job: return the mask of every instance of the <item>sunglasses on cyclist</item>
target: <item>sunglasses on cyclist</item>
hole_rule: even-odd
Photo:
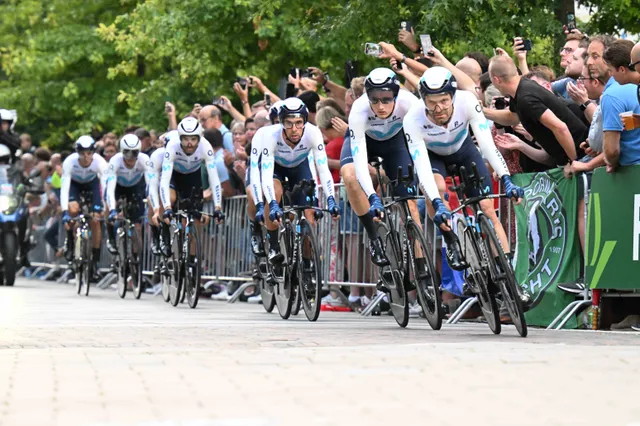
[[[381,103],[386,105],[394,102],[395,98],[391,96],[392,97],[369,97],[369,100],[370,104],[376,104]]]
[[[123,150],[123,155],[126,159],[130,159],[137,158],[138,155],[140,151],[138,150]]]

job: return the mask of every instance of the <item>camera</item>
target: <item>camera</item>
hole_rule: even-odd
[[[299,68],[292,68],[291,67],[290,74],[293,78],[299,77],[300,78],[307,78],[311,76],[311,73],[308,68],[303,69]]]
[[[494,105],[496,110],[503,110],[507,108],[508,104],[508,103],[505,97],[494,97]]]
[[[242,77],[240,77],[235,80],[239,83],[243,90],[247,88],[248,80],[249,79]]]
[[[410,21],[402,21],[400,25],[400,29],[409,32],[413,31],[412,30],[412,25]]]
[[[576,25],[575,15],[572,13],[568,13],[567,16],[567,29],[570,33],[573,29],[574,30],[577,28]]]

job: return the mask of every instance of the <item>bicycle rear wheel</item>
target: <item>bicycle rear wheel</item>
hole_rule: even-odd
[[[140,267],[140,254],[142,250],[137,229],[134,225],[131,229],[131,236],[128,249],[130,253],[128,257],[129,265],[129,275],[132,279],[133,285],[133,294],[136,299],[140,299],[143,288],[143,282]]]
[[[489,255],[488,264],[492,281],[500,291],[502,296],[503,302],[506,306],[514,325],[521,337],[526,337],[528,333],[527,325],[524,314],[524,309],[517,288],[518,285],[516,281],[512,266],[504,253],[495,233],[493,226],[488,218],[483,215],[479,217],[479,224],[483,241],[487,246],[487,252]]]
[[[380,268],[380,275],[388,292],[391,311],[396,321],[400,327],[406,327],[409,320],[409,303],[404,284],[404,273],[402,270],[402,254],[399,245],[399,237],[396,231],[391,229],[383,222],[379,222],[377,226],[377,233],[384,243],[386,252],[391,265]]]
[[[409,256],[408,261],[408,268],[409,278],[416,288],[419,302],[428,322],[433,330],[437,330],[441,329],[443,316],[440,286],[441,279],[432,261],[432,251],[428,244],[421,229],[414,221],[407,222],[406,229],[408,239],[407,244]]]
[[[116,237],[118,253],[116,260],[118,265],[118,274],[117,291],[120,298],[125,298],[127,290],[127,278],[129,274],[128,250],[127,237],[125,232],[122,232],[122,229],[118,229],[116,233]]]
[[[298,291],[306,317],[310,321],[316,321],[319,315],[321,308],[322,274],[322,265],[314,233],[310,224],[304,219],[300,224],[300,240],[298,268]]]
[[[163,260],[159,266],[160,276],[162,288],[162,297],[165,303],[170,301],[170,296],[169,289],[171,285],[171,275],[168,270],[166,265],[168,261],[163,259]]]
[[[475,294],[479,305],[481,309],[489,327],[494,334],[500,334],[501,330],[501,326],[497,304],[494,294],[491,293],[488,287],[488,278],[487,273],[482,265],[482,259],[480,250],[472,235],[475,231],[468,228],[463,218],[458,218],[456,228],[462,251],[469,266],[465,273],[465,281]]]
[[[275,293],[276,304],[280,316],[284,319],[288,319],[291,314],[293,302],[295,298],[295,292],[293,289],[291,267],[292,261],[291,257],[294,236],[292,226],[290,222],[286,222],[280,231],[279,242],[281,253],[283,253],[285,258],[282,265],[274,266],[271,269],[278,284]]]
[[[93,263],[91,257],[91,243],[90,232],[89,234],[89,238],[83,238],[83,256],[84,268],[83,272],[84,290],[84,295],[87,296],[89,295],[90,284],[90,280],[92,275]]]
[[[197,306],[199,298],[199,292],[201,276],[201,259],[200,242],[195,223],[189,225],[187,236],[186,234],[188,255],[184,256],[186,260],[185,269],[185,291],[189,307],[193,309]],[[191,245],[196,245],[194,250]]]

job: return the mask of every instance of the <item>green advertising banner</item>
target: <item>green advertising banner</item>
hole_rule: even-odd
[[[523,188],[525,193],[524,201],[515,207],[517,235],[517,242],[515,250],[516,267],[515,272],[518,283],[531,294],[533,302],[532,309],[526,313],[526,320],[530,325],[547,326],[576,297],[557,288],[558,283],[575,281],[580,276],[580,248],[577,236],[577,179],[565,179],[562,169],[554,169],[543,173],[517,174],[513,176],[513,182]],[[567,328],[576,328],[575,319],[566,324]]]
[[[606,173],[604,168],[596,169],[592,179],[586,240],[587,261],[586,282],[591,288],[625,290],[636,290],[640,288],[640,166],[619,167],[615,173]]]

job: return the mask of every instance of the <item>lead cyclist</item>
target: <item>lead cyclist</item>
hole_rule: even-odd
[[[459,90],[455,76],[444,67],[432,67],[425,72],[420,80],[419,89],[424,103],[411,108],[404,119],[403,125],[408,146],[421,184],[435,211],[433,219],[440,228],[448,247],[460,244],[450,227],[451,214],[445,197],[446,187],[447,167],[454,165],[471,170],[473,162],[476,166],[480,177],[484,178],[484,193],[491,193],[491,178],[483,157],[487,160],[502,182],[507,196],[518,204],[524,195],[522,188],[513,184],[505,161],[495,145],[490,130],[490,123],[485,117],[474,93],[464,90]],[[479,203],[483,213],[491,220],[497,236],[507,256],[512,260],[512,255],[506,234],[497,216],[492,199],[485,199]],[[472,197],[480,195],[480,189],[467,190],[467,196]],[[521,291],[521,298],[525,303],[530,297],[518,286]],[[470,128],[479,144],[477,148],[471,137]]]

